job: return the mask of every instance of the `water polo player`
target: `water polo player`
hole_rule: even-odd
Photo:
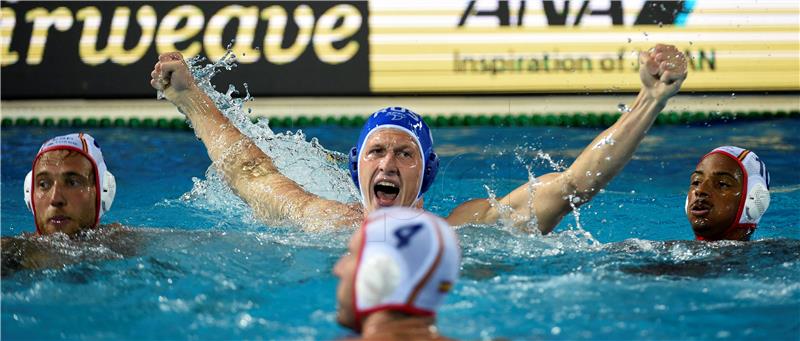
[[[444,220],[427,212],[403,207],[391,207],[377,210],[368,216],[360,229],[354,233],[349,244],[349,249],[334,266],[334,273],[339,279],[337,290],[337,318],[339,323],[360,333],[364,338],[409,340],[432,339],[441,338],[435,326],[436,310],[457,280],[460,266],[460,249],[454,232]]]
[[[350,156],[350,173],[362,196],[362,202],[349,204],[322,198],[309,192],[278,171],[271,159],[243,134],[215,107],[214,103],[196,84],[182,56],[176,52],[161,54],[151,74],[151,86],[160,91],[189,119],[196,134],[204,143],[214,164],[237,195],[250,205],[257,216],[269,223],[290,222],[308,229],[326,228],[332,225],[354,227],[370,212],[385,206],[421,206],[424,193],[432,188],[438,164],[430,131],[421,116],[406,108],[388,107],[370,115]],[[451,226],[470,223],[491,224],[502,218],[518,226],[535,226],[547,234],[574,208],[587,202],[615,176],[629,160],[642,139],[670,98],[677,93],[686,77],[687,63],[684,55],[673,46],[660,44],[639,54],[642,87],[630,111],[624,113],[616,123],[596,137],[566,171],[541,175],[532,183],[525,183],[498,201],[512,212],[508,217],[501,217],[501,209],[487,199],[475,199],[458,205],[446,219]]]
[[[74,235],[84,230],[97,227],[100,219],[110,208],[116,194],[116,182],[114,176],[108,171],[99,145],[91,135],[82,133],[53,137],[42,145],[33,162],[32,171],[27,174],[24,183],[24,198],[28,208],[33,212],[37,235],[47,235],[59,232],[69,235]]]
[[[2,276],[11,275],[15,270],[54,267],[81,260],[80,255],[72,257],[53,245],[39,240],[38,236],[47,236],[58,234],[72,238],[99,226],[100,219],[111,207],[116,191],[115,177],[108,171],[100,147],[91,135],[80,133],[53,137],[44,143],[34,159],[31,170],[24,179],[24,200],[34,217],[35,234],[24,233],[19,236],[2,238]]]
[[[763,161],[752,151],[732,146],[724,146],[715,149],[702,157],[690,179],[690,185],[685,207],[687,217],[698,240],[714,241],[719,240],[749,240],[770,203],[769,184],[769,174]]]

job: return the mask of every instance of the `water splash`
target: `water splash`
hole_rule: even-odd
[[[562,160],[556,161],[547,153],[539,149],[524,145],[515,148],[514,155],[517,162],[525,166],[528,176],[528,180],[526,184],[528,197],[527,206],[524,211],[516,210],[509,205],[503,203],[498,200],[496,191],[487,184],[484,185],[490,205],[497,210],[499,216],[497,224],[493,226],[516,237],[504,242],[510,248],[514,249],[513,243],[520,242],[520,239],[535,240],[537,244],[547,239],[545,249],[547,254],[560,254],[566,250],[583,249],[601,244],[591,234],[583,229],[580,222],[580,211],[576,204],[572,201],[574,196],[566,197],[572,207],[572,214],[577,224],[574,228],[571,224],[569,230],[555,232],[542,236],[535,213],[534,199],[536,194],[536,188],[540,185],[533,170],[534,163],[544,163],[546,167],[556,172],[564,172],[567,168]],[[530,248],[529,242],[524,242],[525,246],[519,246],[523,250]]]
[[[346,166],[344,154],[327,150],[313,137],[309,142],[301,130],[294,132],[276,133],[270,128],[268,119],[259,119],[254,122],[247,115],[253,113],[251,109],[245,110],[245,104],[253,99],[245,82],[243,97],[233,84],[229,84],[225,92],[217,91],[212,83],[213,77],[224,71],[229,71],[237,66],[235,54],[229,49],[224,56],[214,63],[207,63],[205,58],[199,56],[186,60],[187,64],[199,88],[206,93],[223,115],[228,118],[232,125],[246,136],[271,159],[281,173],[297,183],[307,191],[327,199],[348,202],[357,201],[358,194],[350,179]],[[241,217],[241,211],[250,211],[248,206],[236,196],[212,164],[207,171],[205,180],[193,179],[194,185],[191,191],[181,196],[180,201],[206,209],[210,209],[229,217]],[[236,144],[228,149],[225,154],[241,153],[242,145]],[[248,213],[246,220],[254,219]]]

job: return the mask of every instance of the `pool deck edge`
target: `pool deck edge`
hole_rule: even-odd
[[[575,96],[555,95],[551,96],[432,96],[418,97],[411,96],[393,97],[279,97],[259,98],[247,103],[246,107],[252,109],[250,116],[297,118],[301,116],[327,117],[362,117],[382,107],[391,106],[403,106],[427,116],[480,115],[568,115],[591,112],[617,112],[619,104],[632,104],[635,95],[607,95]],[[14,119],[22,118],[81,119],[98,118],[122,119],[140,118],[165,119],[182,118],[181,114],[169,102],[151,99],[117,100],[77,100],[0,100],[0,117]],[[671,99],[665,111],[699,111],[706,112],[767,110],[778,111],[791,111],[800,109],[800,95],[679,95]]]

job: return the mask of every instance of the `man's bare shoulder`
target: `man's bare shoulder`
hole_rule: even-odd
[[[71,237],[61,233],[44,236],[31,233],[24,233],[17,236],[2,238],[2,277],[8,276],[19,270],[32,270],[63,267],[61,266],[87,261],[98,261],[125,258],[135,256],[144,241],[144,236],[135,229],[129,228],[117,223],[113,223],[85,231]]]

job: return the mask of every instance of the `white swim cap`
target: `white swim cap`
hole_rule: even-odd
[[[460,264],[460,250],[455,233],[443,219],[427,212],[405,207],[392,207],[379,210],[371,214],[364,223],[360,231],[362,238],[354,282],[354,307],[356,323],[360,329],[361,321],[371,313],[384,310],[392,310],[414,315],[434,316],[436,309],[457,280]]]
[[[96,198],[96,214],[95,225],[98,224],[101,216],[110,209],[114,199],[116,190],[116,184],[114,176],[107,170],[101,150],[98,144],[93,137],[88,134],[80,133],[71,134],[55,137],[47,141],[42,145],[33,162],[32,168],[34,168],[39,159],[44,153],[55,150],[71,150],[79,153],[88,159],[91,163],[93,167],[95,178]],[[32,193],[34,184],[32,171],[26,175],[24,183],[24,198],[27,206],[35,216],[35,207]],[[41,232],[40,227],[37,222],[37,232]]]
[[[702,157],[700,161],[713,154],[720,154],[728,157],[736,161],[743,174],[743,190],[738,209],[736,218],[732,226],[725,231],[725,235],[737,228],[743,228],[748,230],[747,239],[751,235],[768,207],[770,202],[769,185],[769,174],[765,165],[755,153],[749,150],[733,146],[723,146],[715,149]],[[685,209],[688,211],[688,195]]]

